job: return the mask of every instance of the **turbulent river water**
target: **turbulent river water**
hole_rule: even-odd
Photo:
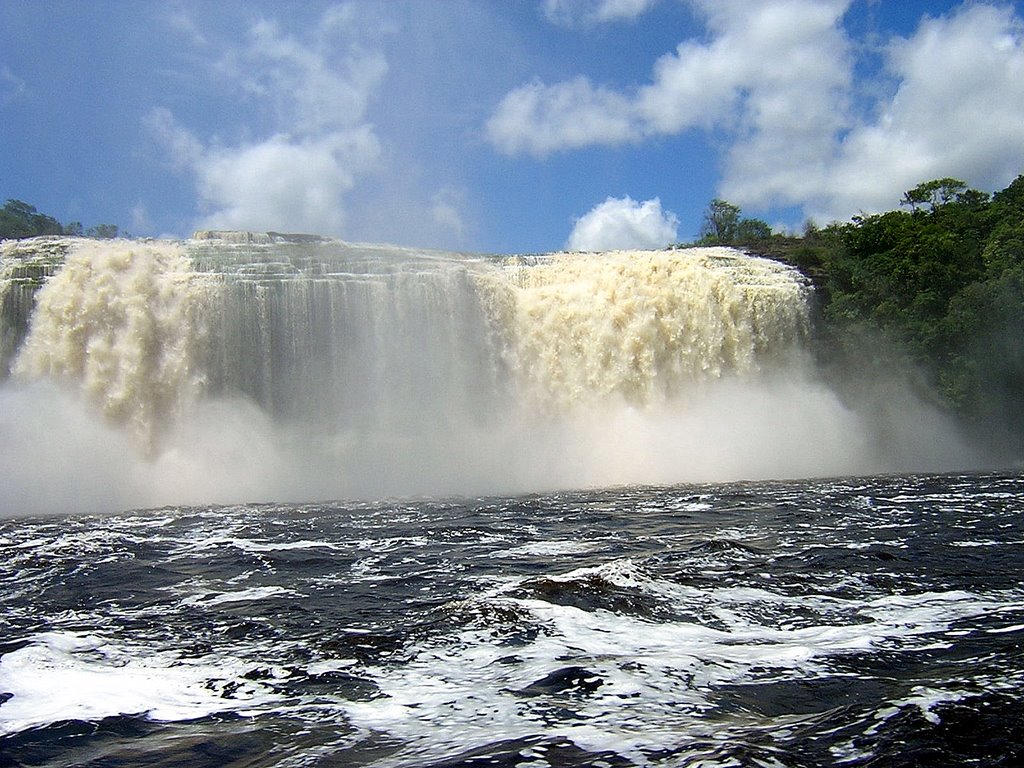
[[[509,257],[442,253],[269,233],[199,233],[188,241],[41,239],[0,243],[0,767],[273,766],[882,766],[1019,765],[1024,758],[1024,478],[1019,474],[947,474],[981,464],[944,418],[899,382],[819,371],[813,351],[813,289],[798,272],[782,264],[722,248]]]
[[[622,488],[512,497],[335,504],[178,507],[108,515],[25,518],[0,522],[0,766],[884,766],[1019,765],[1024,753],[1024,476],[1009,473]]]

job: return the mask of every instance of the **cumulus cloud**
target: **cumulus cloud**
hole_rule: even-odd
[[[515,89],[505,96],[486,125],[489,138],[502,152],[541,155],[590,145],[635,142],[651,136],[676,134],[692,128],[731,127],[747,141],[757,141],[765,132],[780,129],[813,141],[817,147],[828,141],[845,111],[838,94],[849,81],[848,47],[837,26],[849,1],[773,0],[755,6],[736,0],[704,1],[697,3],[713,36],[706,42],[685,41],[654,64],[651,82],[626,94],[591,82],[583,77],[550,85],[535,81]]]
[[[731,132],[721,188],[723,196],[745,206],[760,208],[775,204],[799,204],[818,192],[828,175],[828,161],[836,150],[839,132],[850,124],[848,97],[852,84],[853,59],[850,42],[839,26],[849,1],[784,0],[759,5],[756,12],[743,14],[735,1],[704,5],[717,38],[695,65],[680,54],[666,65],[669,72],[679,69],[684,76],[700,70],[698,64],[710,70],[705,76],[729,86],[707,110],[715,116],[715,124]],[[654,114],[660,105],[680,102],[680,92],[674,88],[655,89]],[[663,120],[657,124],[661,132],[679,132],[680,124],[666,125]],[[671,84],[672,78],[663,71],[660,81]],[[728,61],[739,51],[738,61]]]
[[[689,0],[705,21],[707,37],[686,40],[653,63],[649,82],[627,89],[610,88],[582,77],[552,84],[535,81],[512,90],[500,101],[485,127],[490,142],[503,153],[539,156],[594,145],[620,145],[693,130],[714,130],[725,150],[720,195],[744,207],[800,206],[816,219],[843,219],[860,210],[878,210],[895,205],[904,190],[931,178],[954,175],[983,188],[995,188],[1009,182],[1024,163],[1024,50],[1021,20],[1011,7],[969,2],[947,16],[925,17],[911,36],[892,40],[884,49],[885,83],[856,83],[858,49],[841,23],[852,0]],[[852,103],[867,93],[886,94],[856,111]]]
[[[347,193],[362,179],[374,171],[380,162],[381,142],[364,116],[369,102],[388,70],[382,54],[363,47],[353,29],[356,22],[352,6],[337,6],[322,14],[318,26],[301,39],[287,34],[273,21],[262,20],[252,25],[244,44],[227,48],[213,69],[238,93],[266,108],[276,129],[271,135],[237,142],[205,141],[179,122],[168,108],[155,108],[144,120],[152,136],[163,145],[172,163],[193,177],[204,213],[197,225],[208,228],[261,229],[340,234],[345,225]]]
[[[204,227],[216,229],[279,229],[315,233],[341,233],[345,223],[344,195],[355,186],[357,178],[372,168],[380,150],[378,140],[369,126],[356,129],[330,132],[320,137],[297,140],[287,135],[277,135],[257,143],[222,149],[208,149],[196,170],[200,195],[213,209],[201,222]]]
[[[549,86],[537,81],[518,88],[506,95],[488,122],[486,128],[489,140],[506,154],[528,153],[541,157],[557,150],[578,148],[594,144],[615,144],[640,139],[629,98],[608,89],[594,86],[587,78],[579,77],[573,80]]]
[[[565,26],[570,26],[630,20],[640,16],[655,4],[658,0],[544,0],[542,7],[545,17],[552,23]]]
[[[610,197],[577,220],[566,245],[569,250],[580,251],[598,251],[624,249],[657,249],[665,247],[677,239],[678,219],[672,212],[662,210],[661,203],[657,197],[640,203],[626,196],[622,198]]]
[[[846,135],[832,168],[829,181],[820,191],[818,219],[843,218],[860,208],[873,212],[893,206],[904,192],[922,181],[947,176],[959,177],[982,189],[996,189],[1011,181],[1024,165],[1024,25],[1009,7],[969,5],[951,16],[925,19],[910,38],[893,40],[887,50],[887,68],[897,85],[894,95],[880,109],[876,118],[858,125]]]

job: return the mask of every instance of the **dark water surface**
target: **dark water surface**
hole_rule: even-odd
[[[0,520],[0,766],[883,766],[1024,765],[1024,477],[1018,474],[878,478],[585,491],[500,499],[178,508],[107,515]]]

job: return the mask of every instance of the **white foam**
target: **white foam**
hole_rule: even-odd
[[[558,578],[567,581],[599,572],[606,579],[664,598],[672,596],[678,607],[711,610],[719,625],[683,621],[656,623],[603,610],[589,611],[530,598],[513,598],[496,590],[479,601],[518,616],[516,633],[533,626],[531,638],[508,643],[501,627],[476,628],[416,649],[405,666],[371,667],[361,671],[373,678],[386,698],[344,705],[356,727],[387,733],[407,742],[416,758],[441,757],[453,744],[465,749],[538,732],[569,738],[586,750],[610,749],[644,763],[641,750],[677,747],[681,729],[702,729],[701,713],[713,706],[712,690],[732,684],[754,684],[832,676],[834,659],[881,649],[903,651],[939,647],[953,620],[990,613],[1004,603],[964,591],[888,597],[863,602],[821,597],[789,596],[751,587],[698,590],[647,577],[626,560],[610,566],[577,570]],[[590,692],[566,696],[530,695],[527,687],[555,671],[570,666],[583,668],[602,683]],[[805,608],[819,616],[817,623],[789,627],[760,619],[771,605]],[[928,717],[935,702],[918,692],[905,704],[919,704]],[[565,707],[552,725],[549,709]]]
[[[182,721],[224,712],[251,714],[264,710],[276,700],[270,689],[244,679],[245,665],[237,660],[217,658],[181,660],[172,653],[146,648],[112,644],[97,636],[54,632],[32,636],[30,645],[0,656],[0,691],[13,695],[0,706],[0,736],[67,720],[95,721],[116,715],[140,715],[156,721]]]
[[[1008,541],[986,539],[982,540],[971,540],[951,542],[951,546],[966,548],[999,547],[1010,545],[1020,545],[1024,544],[1024,540],[1016,540]]]
[[[706,502],[692,502],[690,503],[684,504],[678,507],[679,511],[693,512],[706,511],[712,509],[713,505]],[[654,511],[660,511],[659,507],[654,507]]]
[[[566,555],[582,553],[592,551],[599,546],[596,542],[563,540],[565,541],[543,541],[533,542],[488,554],[487,557],[520,557]]]
[[[314,540],[280,541],[270,541],[221,536],[212,537],[189,543],[190,549],[199,550],[218,549],[226,546],[230,546],[246,552],[257,553],[296,550],[313,550],[342,551],[349,549],[348,545],[343,545],[333,542]]]
[[[1024,624],[1013,625],[1004,627],[988,629],[986,632],[992,634],[1002,634],[1015,632],[1024,630]]]
[[[295,591],[278,586],[270,586],[266,587],[255,587],[236,591],[217,593],[205,593],[188,597],[181,602],[185,605],[204,606],[210,607],[229,603],[246,602],[255,602],[274,597],[297,597],[301,595]]]

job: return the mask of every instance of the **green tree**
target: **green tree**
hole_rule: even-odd
[[[896,371],[989,442],[1011,447],[1017,460],[1024,441],[1024,174],[994,195],[968,188],[963,181],[949,177],[923,182],[904,194],[900,208],[818,228],[809,222],[802,236],[774,234],[762,220],[744,218],[739,207],[717,198],[705,210],[700,245],[738,245],[797,266],[816,284],[820,319],[817,354],[839,389],[856,395],[858,377],[849,377],[851,369],[860,370],[868,380]]]
[[[748,245],[752,245],[769,240],[772,236],[771,226],[766,222],[760,219],[754,218],[741,218],[738,224],[735,238],[736,244]]]
[[[700,243],[709,244],[725,245],[734,243],[738,232],[740,219],[740,208],[724,200],[716,198],[711,201],[705,213],[701,231]]]
[[[919,210],[918,206],[928,205],[930,211],[934,212],[939,206],[955,200],[967,192],[967,186],[965,182],[949,177],[925,182],[906,192],[902,198],[901,205],[909,206],[913,211]],[[972,196],[982,194],[972,190]]]
[[[118,226],[111,224],[101,224],[85,229],[81,223],[76,221],[62,225],[57,219],[37,211],[34,206],[19,200],[9,199],[0,211],[0,239],[18,239],[46,235],[86,236],[91,238],[104,239],[115,238],[122,234]]]
[[[970,284],[951,302],[950,309],[942,324],[942,335],[949,346],[947,358],[940,370],[940,389],[957,411],[972,423],[990,432],[1001,441],[1020,448],[1024,430],[1024,261],[1018,261],[1017,265],[1004,270],[998,277]]]
[[[9,199],[0,211],[0,239],[12,239],[30,237],[42,235],[58,235],[63,233],[63,229],[58,221],[54,218],[38,212],[34,206],[19,200]]]
[[[1000,436],[1005,444],[1020,446],[1024,435],[1024,175],[993,196],[968,188],[959,180],[946,178],[924,183],[907,192],[902,204],[911,208],[862,217],[830,228],[836,236],[820,241],[823,317],[830,350],[846,350],[847,359],[875,360],[884,372],[885,360],[857,340],[871,337],[864,329],[877,328],[898,358],[909,359],[950,410],[987,437]]]
[[[100,224],[86,229],[86,236],[91,238],[104,239],[110,239],[117,238],[119,234],[119,226],[111,224]]]
[[[765,242],[772,238],[771,226],[760,219],[742,217],[740,207],[716,197],[711,202],[705,212],[698,243],[705,245],[737,245],[754,246]]]

